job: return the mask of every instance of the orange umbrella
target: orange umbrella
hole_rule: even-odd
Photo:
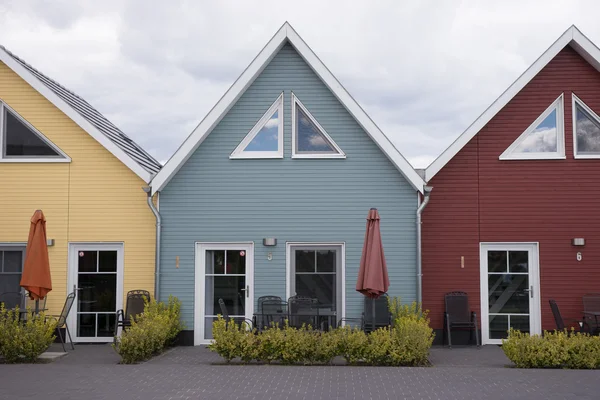
[[[380,217],[376,208],[371,208],[368,215],[365,238],[356,288],[357,291],[370,298],[375,299],[386,293],[389,287],[389,280],[386,262],[384,254],[380,231]]]
[[[46,226],[46,221],[43,212],[37,209],[31,219],[31,223],[21,281],[20,286],[28,290],[30,298],[36,301],[36,312],[38,301],[45,298],[52,289],[51,277],[47,245]]]

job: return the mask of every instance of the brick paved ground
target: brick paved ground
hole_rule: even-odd
[[[39,365],[0,365],[0,399],[74,399],[83,400],[106,399],[365,399],[594,399],[600,398],[600,371],[540,370],[522,370],[506,367],[508,361],[497,346],[485,346],[479,350],[471,348],[433,348],[431,358],[434,367],[424,368],[357,367],[326,366],[312,367],[255,365],[213,365],[220,362],[220,358],[201,347],[178,347],[144,364],[134,366],[116,365],[118,358],[111,348],[105,345],[80,345],[67,356],[51,364]]]

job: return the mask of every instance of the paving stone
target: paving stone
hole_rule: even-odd
[[[431,354],[432,367],[414,368],[329,366],[224,365],[219,357],[203,347],[177,347],[140,365],[117,365],[118,357],[109,345],[78,345],[76,350],[50,364],[18,365],[0,365],[0,399],[30,399],[43,397],[47,399],[251,399],[525,399],[598,399],[600,391],[600,373],[595,371],[549,370],[524,370],[508,367],[509,362],[497,346],[487,346],[480,348],[433,348]]]

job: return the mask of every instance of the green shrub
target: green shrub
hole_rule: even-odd
[[[271,327],[260,332],[257,339],[257,360],[266,362],[270,364],[275,361],[282,361],[282,355],[285,339],[285,334],[281,328],[280,330],[277,324],[272,324]]]
[[[230,322],[228,324],[220,314],[217,319],[213,323],[213,328],[212,332],[214,340],[210,343],[208,347],[210,350],[215,352],[225,359],[228,364],[233,359],[240,356],[241,338],[242,334],[239,330],[239,328],[236,323]]]
[[[343,344],[343,331],[340,329],[332,329],[327,332],[316,334],[316,353],[314,356],[314,362],[326,364],[331,364],[335,357],[342,354]]]
[[[420,316],[416,318],[409,316],[405,316],[398,318],[395,322],[394,326],[391,330],[392,342],[390,353],[390,365],[407,365],[414,366],[425,365],[428,363],[429,351],[432,345],[435,336],[432,329],[429,325],[429,321],[426,312],[419,312]]]
[[[0,355],[2,355],[7,363],[26,362],[36,362],[38,357],[45,351],[46,351],[55,338],[54,333],[56,326],[56,321],[52,318],[46,318],[43,312],[37,315],[29,310],[25,322],[19,319],[20,313],[18,307],[14,310],[6,310],[2,304],[0,304]]]
[[[600,337],[591,336],[587,334],[563,331],[545,332],[543,336],[524,333],[510,328],[508,338],[502,340],[502,348],[506,356],[519,368],[558,368],[589,369],[600,368]]]
[[[341,356],[350,364],[355,364],[360,361],[364,361],[366,356],[368,341],[367,335],[361,330],[357,328],[344,327],[340,328],[337,328],[341,330],[342,344],[340,345],[341,349]]]
[[[131,364],[143,361],[162,351],[168,345],[172,343],[179,332],[183,329],[183,325],[180,320],[180,303],[177,298],[170,296],[167,304],[153,300],[146,302],[143,313],[132,322],[131,326],[122,332],[120,337],[115,338],[114,348],[121,357],[121,362],[125,364]]]
[[[393,342],[390,328],[380,328],[368,334],[368,342],[365,350],[364,359],[365,362],[370,365],[390,365],[390,354],[394,344]]]

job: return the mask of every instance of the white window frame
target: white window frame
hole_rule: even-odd
[[[284,125],[283,120],[283,91],[281,94],[254,126],[230,155],[230,159],[279,159],[283,158],[283,129]],[[258,134],[276,111],[278,112],[278,149],[275,151],[245,151],[245,149],[249,144]]]
[[[563,93],[527,128],[499,157],[500,160],[533,160],[566,159],[565,152],[564,114],[564,93]],[[527,138],[532,131],[536,129],[538,125],[556,109],[557,125],[557,152],[517,153],[513,153],[520,143]]]
[[[0,100],[0,162],[13,163],[25,162],[30,163],[35,162],[52,163],[57,162],[61,163],[66,162],[71,162],[71,158],[67,155],[57,146],[31,124],[12,108],[5,103],[1,98]],[[28,128],[50,147],[60,155],[56,156],[6,156],[5,153],[4,143],[6,134],[5,129],[5,122],[4,120],[5,110],[7,110]]]
[[[345,242],[286,242],[286,299],[291,298],[292,289],[291,285],[292,279],[292,273],[291,269],[292,263],[292,249],[295,247],[309,247],[315,250],[319,250],[321,248],[327,248],[336,247],[340,248],[341,263],[339,271],[336,270],[336,274],[341,274],[341,284],[339,290],[341,290],[341,305],[338,306],[336,318],[338,320],[345,318],[346,312],[346,259]]]
[[[577,119],[576,107],[579,106],[593,119],[600,125],[600,116],[596,113],[588,106],[577,96],[572,92],[572,107],[573,141],[573,151],[575,159],[596,159],[600,158],[600,152],[597,154],[578,154],[577,145]]]
[[[292,119],[292,158],[304,159],[345,159],[346,155],[325,130],[296,96],[293,92],[291,95]],[[311,153],[304,152],[298,153],[296,148],[297,146],[297,129],[296,106],[297,104],[319,130],[321,133],[337,152],[338,153],[323,153],[319,152]]]

